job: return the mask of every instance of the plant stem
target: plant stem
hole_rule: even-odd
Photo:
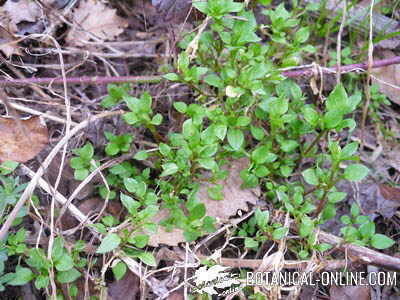
[[[162,75],[155,75],[153,76],[92,76],[72,77],[66,78],[66,84],[92,84],[103,85],[113,83],[160,83],[163,79]],[[0,80],[0,86],[9,86],[33,84],[63,84],[64,80],[60,77],[45,77],[43,78],[6,79]],[[305,77],[314,76],[314,66],[299,66],[300,70],[287,70],[280,73],[287,78]],[[378,68],[396,64],[400,64],[400,56],[394,56],[387,59],[373,61],[371,68]],[[356,64],[343,65],[341,68],[341,73],[345,73],[369,69],[367,63],[360,63]],[[330,74],[336,73],[336,68],[321,68],[322,73],[326,73]]]
[[[319,203],[315,212],[315,216],[318,216],[324,207],[326,203],[326,198],[328,193],[331,189],[336,183],[336,182],[334,179],[336,173],[338,168],[338,166],[333,166],[333,168],[332,172],[330,176],[328,185],[325,187],[323,196],[322,197]]]
[[[149,129],[157,143],[164,142],[165,142],[165,140],[158,132],[155,127],[156,126],[154,126],[150,124],[150,125],[147,126],[148,130]]]
[[[302,155],[301,154],[300,160],[306,156],[318,142],[325,134],[327,131],[328,130],[324,130],[322,131],[321,131],[309,146]]]

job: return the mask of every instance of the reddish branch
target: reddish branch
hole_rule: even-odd
[[[92,76],[83,76],[81,77],[70,77],[66,79],[68,84],[94,84],[101,85],[113,83],[158,83],[163,80],[162,76]],[[58,78],[37,78],[15,79],[4,79],[0,80],[0,86],[24,85],[29,84],[62,84],[64,80],[60,77]],[[320,72],[327,73],[336,73],[336,67],[328,68],[321,68],[319,71],[312,67],[308,67],[300,70],[286,71],[282,72],[282,75],[289,78],[293,78],[305,76],[306,77],[311,76]],[[394,56],[394,57],[386,59],[374,61],[372,68],[382,67],[396,64],[400,64],[400,56]],[[368,63],[360,63],[358,64],[342,65],[341,69],[341,73],[346,73],[359,70],[368,70]]]

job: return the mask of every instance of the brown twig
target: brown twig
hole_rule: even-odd
[[[65,79],[68,84],[90,84],[103,85],[113,83],[160,83],[163,79],[162,75],[155,75],[153,76],[93,76],[71,77]],[[4,79],[0,80],[0,86],[10,86],[32,84],[62,84],[63,82],[62,78],[58,77],[57,78],[51,77],[45,77],[43,78],[9,79]],[[300,67],[300,70],[295,70],[283,71],[281,74],[287,78],[308,77],[315,74],[315,68],[312,66]],[[400,56],[395,56],[391,58],[373,61],[371,68],[378,68],[396,64],[400,64]],[[359,63],[357,64],[342,65],[341,70],[341,74],[368,69],[368,63]],[[321,73],[336,74],[338,68],[334,67],[329,68],[321,68]]]

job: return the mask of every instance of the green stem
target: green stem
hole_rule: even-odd
[[[324,191],[324,193],[320,201],[315,212],[315,216],[318,216],[323,209],[326,203],[327,194],[336,183],[337,181],[334,180],[334,178],[338,169],[338,166],[334,164],[332,172],[329,179],[328,183],[325,188]]]
[[[313,148],[325,134],[327,131],[328,130],[324,130],[322,131],[321,131],[318,135],[313,141],[310,145],[306,150],[306,151],[302,153],[301,158],[301,159],[305,157]]]

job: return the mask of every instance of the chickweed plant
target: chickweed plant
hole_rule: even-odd
[[[208,191],[210,198],[219,201],[224,195],[218,181],[227,177],[226,165],[231,161],[246,157],[250,163],[240,173],[244,188],[260,187],[265,201],[276,210],[287,212],[294,221],[294,229],[300,237],[292,242],[289,249],[301,259],[309,258],[312,251],[324,252],[332,246],[318,242],[314,229],[335,217],[337,204],[346,198],[346,193],[337,189],[336,185],[340,180],[360,181],[368,175],[368,168],[361,164],[357,155],[359,144],[346,139],[357,126],[355,112],[362,99],[361,92],[348,93],[344,84],[339,84],[323,99],[316,101],[309,99],[296,82],[281,75],[282,69],[300,64],[305,56],[313,55],[317,50],[308,42],[311,34],[310,27],[302,24],[302,16],[286,9],[283,4],[262,11],[269,24],[258,24],[254,13],[241,2],[230,0],[194,1],[194,7],[207,16],[207,25],[203,31],[187,35],[180,43],[181,51],[176,62],[176,72],[165,74],[165,80],[190,86],[195,94],[193,102],[174,101],[172,109],[182,118],[182,126],[174,132],[164,133],[169,117],[157,112],[150,93],[146,92],[139,97],[131,97],[129,85],[109,85],[109,94],[101,103],[106,109],[125,103],[128,109],[122,119],[131,126],[144,129],[154,147],[136,152],[132,157],[104,171],[110,190],[100,185],[98,194],[112,201],[120,201],[126,212],[124,221],[110,215],[105,216],[92,225],[103,237],[96,254],[106,254],[118,249],[150,266],[156,266],[155,259],[147,248],[150,234],[156,234],[158,225],[152,220],[160,210],[167,210],[170,215],[159,223],[168,230],[181,228],[188,243],[216,230],[216,220],[207,215],[205,206],[197,196],[201,183],[206,181],[214,185]],[[42,249],[25,247],[26,230],[21,228],[11,235],[0,254],[0,271],[4,270],[3,255],[21,257],[16,270],[0,277],[0,284],[21,285],[32,280],[37,288],[47,288],[49,284],[49,267],[55,268],[55,281],[61,283],[72,283],[82,275],[82,269],[89,264],[82,254],[85,242],[79,241],[67,249],[63,240],[55,238],[51,261]],[[289,229],[274,219],[271,212],[257,208],[253,217],[239,226],[237,235],[243,237],[245,249],[256,250],[267,240],[277,241],[288,235]],[[353,204],[350,214],[342,216],[342,237],[348,242],[382,249],[390,247],[394,243],[390,238],[376,232],[375,224],[366,216],[361,216],[357,206]],[[89,143],[75,150],[71,163],[76,179],[84,180],[98,165],[94,147]],[[128,154],[136,137],[129,134],[119,136],[105,132],[108,143],[102,153],[112,158]],[[0,174],[1,214],[14,201],[21,190],[17,179]],[[122,278],[128,267],[120,261],[111,267],[116,278]],[[77,295],[76,285],[71,284],[71,295]],[[264,1],[259,4],[269,5],[271,1]]]

